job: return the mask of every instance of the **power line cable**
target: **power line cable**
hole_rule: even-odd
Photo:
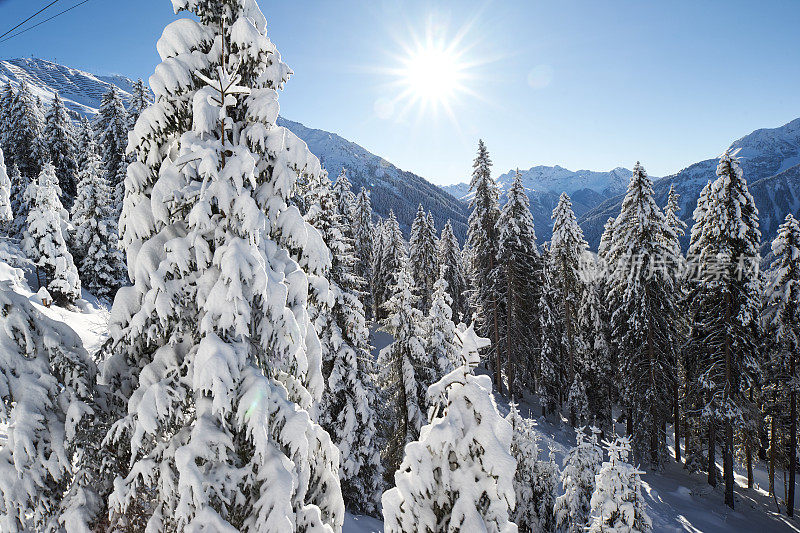
[[[9,34],[35,17],[59,1],[60,0],[55,0],[50,3],[32,15],[15,26],[1,35],[0,34],[0,38],[2,38]]]
[[[24,33],[58,17],[86,3],[91,0],[83,0],[77,4],[50,17],[34,25],[20,31],[0,40],[0,44],[1,43],[18,36]]]

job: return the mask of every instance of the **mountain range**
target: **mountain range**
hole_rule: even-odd
[[[440,231],[449,218],[452,222],[455,233],[462,241],[466,234],[467,220],[467,206],[443,190],[417,175],[400,169],[384,159],[334,133],[308,127],[281,117],[278,122],[307,143],[312,152],[318,156],[333,180],[345,168],[356,192],[363,186],[370,190],[374,213],[385,218],[393,209],[403,230],[407,236],[419,204],[432,213],[437,227]],[[25,80],[35,94],[47,105],[58,91],[69,110],[76,114],[91,116],[97,113],[102,96],[114,86],[118,88],[124,101],[129,100],[134,81],[122,76],[100,76],[35,57],[0,61],[0,87],[10,83],[16,85]]]

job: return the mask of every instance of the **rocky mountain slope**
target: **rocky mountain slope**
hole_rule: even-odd
[[[281,118],[279,123],[289,129],[308,144],[314,154],[318,156],[328,171],[331,179],[335,179],[343,167],[347,170],[356,192],[363,186],[371,191],[373,211],[381,217],[387,217],[391,208],[394,212],[407,235],[420,202],[427,210],[432,211],[438,230],[451,218],[456,236],[462,239],[466,235],[467,207],[449,194],[418,175],[400,169],[384,159],[371,153],[362,147],[334,133],[307,127],[302,124]],[[0,88],[9,82],[17,86],[24,79],[45,104],[49,103],[57,91],[71,111],[87,115],[96,114],[102,97],[112,86],[118,87],[124,100],[129,100],[133,81],[123,76],[100,76],[41,59],[24,58],[0,61]]]

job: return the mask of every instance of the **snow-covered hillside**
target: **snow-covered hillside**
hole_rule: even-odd
[[[798,191],[798,176],[800,172],[800,117],[778,128],[760,129],[730,144],[731,150],[738,150],[741,166],[759,210],[763,244],[770,242],[774,236],[778,226],[789,212],[797,215],[800,211],[800,195]],[[655,198],[659,205],[665,205],[670,185],[674,184],[676,192],[680,195],[681,217],[691,227],[694,208],[701,190],[708,180],[714,180],[718,159],[712,158],[691,165],[677,173],[655,181],[654,186]],[[581,217],[579,221],[590,246],[596,250],[606,219],[618,215],[622,200],[621,194],[604,202]],[[683,245],[688,241],[688,230]]]
[[[416,174],[404,171],[360,146],[334,133],[307,127],[302,124],[281,118],[279,122],[304,140],[321,161],[333,180],[345,167],[356,191],[362,186],[371,190],[373,211],[383,217],[388,216],[390,210],[394,210],[403,231],[407,234],[420,203],[433,213],[437,229],[441,230],[448,219],[452,221],[454,232],[462,241],[466,233],[467,207],[449,194]],[[57,91],[71,111],[91,116],[97,113],[102,95],[115,85],[125,101],[129,100],[134,81],[123,76],[100,76],[41,59],[25,58],[0,61],[0,88],[9,82],[17,86],[24,79],[45,104],[49,103]]]

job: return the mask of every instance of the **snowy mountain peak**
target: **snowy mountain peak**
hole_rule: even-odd
[[[102,96],[114,86],[118,88],[125,103],[130,99],[134,81],[121,75],[99,76],[81,70],[68,67],[47,60],[36,58],[19,58],[0,61],[0,87],[10,83],[16,87],[24,80],[30,85],[35,95],[41,98],[44,103],[50,103],[57,91],[71,111],[85,115],[95,115],[99,109]]]

